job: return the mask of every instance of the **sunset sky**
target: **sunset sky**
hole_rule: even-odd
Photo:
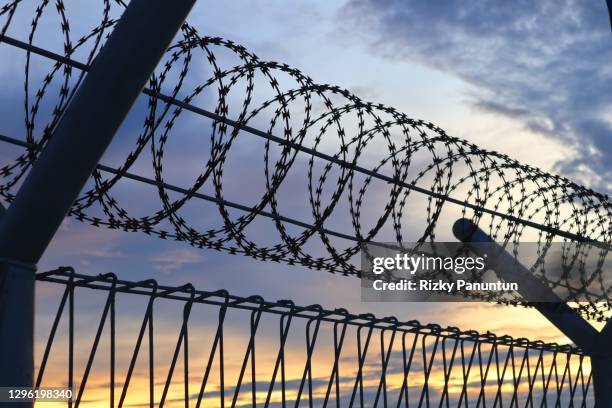
[[[553,173],[560,174],[604,193],[612,193],[612,144],[609,139],[612,132],[612,43],[605,1],[473,2],[405,2],[400,0],[286,1],[198,1],[188,20],[203,35],[229,38],[264,59],[286,63],[299,69],[319,83],[332,84],[348,89],[363,99],[395,107],[412,118],[433,122],[448,133]],[[155,279],[164,284],[192,283],[197,288],[208,290],[225,289],[236,295],[258,294],[269,300],[292,299],[298,304],[320,304],[327,308],[344,307],[355,313],[371,312],[379,316],[395,315],[400,319],[434,323],[548,341],[566,342],[566,338],[533,310],[476,303],[361,303],[360,280],[294,266],[262,262],[221,252],[195,249],[182,242],[165,241],[139,233],[129,233],[93,227],[67,218],[38,266],[41,272],[62,265],[72,265],[79,273],[94,274],[111,271],[126,280]],[[22,81],[23,58],[0,63],[0,102],[4,119],[23,110]],[[192,177],[181,170],[199,159],[195,151],[172,156],[165,165],[173,182]],[[58,297],[54,291],[39,293],[40,314],[38,318],[41,335]],[[247,189],[247,182],[238,176],[253,162],[260,161],[261,152],[243,151],[243,168],[235,167],[236,181],[228,189]],[[111,162],[131,149],[132,144],[118,137],[105,158]],[[187,143],[193,143],[205,128],[187,121],[181,124]],[[0,133],[18,137],[19,126],[3,121]],[[77,21],[89,11],[76,4],[70,21]],[[127,120],[120,134],[128,134],[142,124]],[[21,55],[1,44],[0,52]],[[207,204],[200,211],[213,213],[214,208]],[[17,38],[25,26],[12,30]],[[21,74],[19,81],[8,80]],[[131,197],[132,205],[141,198]]]
[[[436,7],[417,3],[353,1],[343,2],[266,2],[209,2],[197,3],[188,20],[202,34],[232,39],[263,59],[279,61],[300,69],[319,83],[332,83],[348,89],[364,99],[392,106],[412,117],[431,121],[451,134],[549,171],[572,177],[601,191],[610,191],[609,142],[601,135],[612,128],[612,103],[606,93],[612,74],[608,61],[611,54],[605,2],[568,2],[563,8],[556,2],[539,2],[537,7],[527,2],[521,5],[470,6],[457,3]],[[547,327],[539,334],[553,340],[559,335],[534,312],[479,304],[402,304],[396,305],[360,304],[359,280],[213,252],[193,249],[183,243],[157,240],[149,236],[93,228],[67,219],[39,266],[43,270],[67,263],[88,274],[111,270],[128,279],[151,277],[167,283],[191,282],[205,289],[224,288],[241,295],[260,294],[269,299],[290,298],[299,303],[320,303],[328,307],[343,306],[356,311],[369,311],[481,330],[493,330],[519,336],[532,333],[534,327]],[[279,288],[279,279],[292,283]],[[457,306],[471,313],[455,313]]]

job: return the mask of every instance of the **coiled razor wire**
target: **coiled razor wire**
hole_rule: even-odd
[[[362,243],[388,241],[436,242],[440,236],[449,236],[454,219],[468,217],[495,240],[516,253],[522,241],[539,242],[543,256],[553,239],[580,244],[565,256],[572,271],[560,277],[548,275],[542,262],[531,265],[532,271],[550,285],[574,286],[564,301],[589,300],[576,306],[586,318],[604,320],[610,308],[610,283],[601,267],[610,248],[612,204],[608,196],[451,136],[433,124],[411,118],[387,106],[365,102],[348,91],[335,86],[318,84],[289,65],[265,61],[230,40],[201,36],[186,23],[144,91],[148,102],[135,144],[117,166],[98,165],[91,185],[76,202],[69,214],[84,223],[129,231],[139,231],[165,239],[184,241],[198,248],[210,248],[267,260],[350,275],[360,276],[357,258]],[[101,12],[90,5],[78,18],[92,20],[90,28],[75,36],[67,8],[62,0],[27,3],[16,0],[1,6],[2,41],[25,52],[24,113],[23,135],[1,135],[1,139],[27,148],[0,168],[0,195],[10,203],[23,177],[53,133],[61,115],[124,7],[123,2],[100,1]],[[195,120],[199,125],[193,132],[208,135],[208,147],[192,186],[177,186],[168,182],[169,143],[186,135],[180,124]],[[127,179],[154,186],[158,197],[157,208],[141,216],[142,208],[130,208],[129,200],[118,198],[121,183]],[[200,224],[201,216],[193,211],[193,201],[206,200],[216,205],[218,225]],[[258,173],[254,160],[261,160],[261,195],[253,194],[251,185],[243,185],[235,168],[247,176]],[[245,138],[264,140],[256,152],[245,153]],[[52,50],[38,46],[37,39],[50,43],[59,33],[62,46]],[[151,177],[136,173],[142,158],[150,158]],[[297,218],[286,214],[296,206],[294,195],[307,205]],[[522,303],[517,294],[496,300],[513,304]],[[237,189],[248,191],[247,199],[231,200]],[[51,67],[38,81],[42,57]],[[588,255],[600,259],[594,267],[585,267]],[[241,166],[226,164],[241,157]],[[31,28],[22,32],[28,20]],[[56,21],[58,29],[49,28]]]
[[[159,285],[155,280],[136,282],[120,280],[112,273],[95,276],[78,274],[70,267],[37,274],[38,285],[61,295],[59,305],[48,331],[49,336],[38,366],[36,387],[43,386],[51,375],[55,384],[62,380],[75,390],[74,407],[88,403],[113,407],[136,405],[162,406],[173,403],[188,406],[342,407],[593,406],[593,394],[589,360],[578,348],[478,332],[411,321],[400,321],[394,317],[378,318],[371,314],[354,315],[344,309],[327,310],[319,305],[300,306],[286,300],[269,302],[259,296],[239,297],[222,290],[212,292],[197,290],[190,284],[172,287]],[[130,322],[126,327],[117,309],[130,308]],[[100,320],[91,320],[99,312]]]

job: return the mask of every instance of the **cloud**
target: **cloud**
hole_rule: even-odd
[[[359,28],[374,51],[391,59],[415,60],[457,76],[474,86],[470,102],[479,109],[519,121],[525,128],[556,140],[572,149],[576,155],[556,163],[556,170],[600,190],[612,191],[612,166],[612,121],[609,117],[612,82],[612,42],[605,1],[584,2],[570,0],[560,1],[548,0],[536,2],[499,2],[491,0],[476,2],[447,1],[443,2],[428,2],[389,0],[350,0],[341,11],[341,19],[350,21]]]
[[[152,261],[156,270],[168,273],[180,269],[184,266],[190,264],[197,264],[204,261],[205,257],[198,251],[185,248],[178,248],[176,249],[166,250],[152,257]]]

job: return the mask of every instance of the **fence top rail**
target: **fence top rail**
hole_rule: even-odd
[[[256,313],[268,313],[342,325],[362,327],[379,330],[438,337],[444,340],[448,339],[515,348],[527,349],[584,356],[583,350],[571,345],[564,345],[497,334],[490,332],[482,333],[472,330],[461,330],[455,326],[443,327],[437,324],[423,324],[417,320],[401,321],[394,316],[378,317],[373,314],[353,314],[342,308],[328,310],[317,304],[300,306],[289,300],[268,301],[257,295],[245,297],[233,295],[226,290],[208,291],[195,289],[191,283],[179,286],[160,285],[153,279],[138,281],[131,281],[120,279],[113,273],[94,275],[77,274],[72,267],[59,267],[59,268],[37,274],[36,279],[40,281],[66,285],[68,289],[78,287],[109,292],[109,297],[119,293],[132,294],[188,303],[208,304],[224,308],[247,310]]]

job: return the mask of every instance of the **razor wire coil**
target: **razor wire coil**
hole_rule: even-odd
[[[376,241],[384,233],[399,244],[405,240],[411,205],[422,195],[424,227],[413,237],[416,242],[435,242],[441,231],[451,230],[444,224],[450,205],[460,206],[459,216],[470,218],[497,241],[516,251],[525,235],[541,243],[543,253],[554,238],[591,245],[603,261],[593,270],[585,270],[580,261],[586,252],[583,248],[570,256],[583,284],[596,286],[587,303],[575,306],[587,317],[605,321],[610,305],[610,288],[601,269],[610,246],[612,205],[608,196],[446,134],[434,124],[410,118],[392,108],[364,101],[341,87],[318,84],[295,68],[275,62],[263,61],[240,45],[217,37],[201,37],[193,27],[185,23],[179,39],[170,49],[145,91],[148,107],[135,145],[118,167],[100,166],[93,174],[93,187],[83,193],[69,212],[74,218],[98,226],[145,233],[186,242],[198,248],[210,248],[266,260],[358,276],[361,272],[354,262],[362,243]],[[1,41],[25,50],[24,91],[24,131],[26,152],[18,155],[0,169],[0,195],[10,203],[17,187],[48,140],[107,35],[117,21],[113,14],[121,15],[122,2],[101,1],[101,18],[83,35],[74,37],[65,2],[41,0],[30,14],[18,15],[23,2],[15,0],[0,7]],[[167,181],[168,144],[175,139],[177,125],[188,112],[210,119],[209,152],[191,186],[178,188]],[[228,183],[226,163],[245,132],[264,139],[263,160],[264,192],[250,204],[238,203],[227,198]],[[145,154],[150,154],[152,177],[139,177],[156,188],[161,208],[142,217],[114,194],[120,181],[139,178],[130,171]],[[297,220],[283,215],[283,191],[296,167],[304,170],[309,220]],[[183,213],[192,200],[203,198],[215,204],[221,225],[206,229],[197,227],[188,212]],[[36,46],[42,21],[50,15],[56,16],[63,50],[53,52]],[[263,217],[271,218],[277,243],[266,245],[248,232]],[[34,79],[33,56],[41,56],[51,61],[51,68],[39,82]],[[8,36],[18,24],[16,18],[31,18],[26,43]],[[544,265],[533,268],[551,287],[571,281],[547,277]],[[346,231],[336,231],[329,226],[340,213],[347,214]],[[386,192],[372,220],[365,203]],[[495,300],[521,305],[520,297]],[[197,104],[211,98],[212,109],[202,108]],[[203,71],[210,75],[203,80],[192,73]],[[75,54],[84,56],[83,64],[72,59]],[[46,105],[52,112],[46,116],[39,113]],[[226,67],[223,55],[236,63]],[[298,232],[287,228],[291,224],[302,227]],[[309,249],[314,244],[323,251]]]

